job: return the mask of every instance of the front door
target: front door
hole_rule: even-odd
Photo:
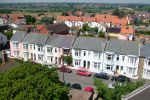
[[[83,61],[83,67],[86,68],[86,61]]]

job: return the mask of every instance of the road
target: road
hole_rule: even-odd
[[[64,79],[66,83],[70,83],[69,82],[72,84],[75,83],[79,83],[80,84],[82,88],[86,86],[90,86],[94,87],[94,73],[91,74],[93,75],[89,77],[77,75],[76,72],[76,70],[72,70],[72,73],[64,73]],[[58,70],[59,77],[62,82],[63,80],[63,72],[61,72]],[[111,80],[102,80],[107,84],[112,83]]]

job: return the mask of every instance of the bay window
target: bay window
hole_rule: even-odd
[[[13,46],[14,48],[18,48],[19,43],[17,42],[13,42]]]
[[[76,66],[80,66],[81,62],[81,60],[76,60],[74,61]]]

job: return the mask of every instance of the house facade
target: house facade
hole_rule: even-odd
[[[73,60],[72,64],[72,68],[77,69],[81,67],[86,69],[92,72],[105,72],[111,75],[124,75],[131,78],[136,79],[141,77],[146,79],[150,79],[150,53],[149,48],[150,50],[150,46],[149,44],[145,44],[141,45],[141,42],[136,41],[132,41],[118,40],[112,39],[108,40],[99,38],[89,37],[76,37],[69,35],[61,35],[53,34],[52,36],[49,34],[28,33],[22,32],[16,32],[18,33],[14,34],[10,41],[10,45],[11,55],[12,58],[17,58],[26,60],[30,60],[34,61],[38,63],[49,65],[63,65],[68,64],[63,60],[64,56],[66,56],[71,55]]]
[[[142,73],[143,71],[142,77],[146,79],[150,79],[150,51],[149,53],[150,49],[150,44],[146,44],[142,46],[141,52],[141,56],[142,56],[144,60],[143,61],[144,65],[143,63],[143,68]]]
[[[93,72],[97,72],[102,70],[103,52],[105,44],[105,40],[96,38],[78,37],[80,38],[77,38],[73,46],[72,53],[73,63],[73,67],[77,68],[77,70],[80,66],[81,67],[85,68]]]

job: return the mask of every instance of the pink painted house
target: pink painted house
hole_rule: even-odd
[[[11,55],[10,54],[11,58],[22,58],[23,56],[22,52],[20,51],[23,51],[23,47],[22,42],[21,42],[23,38],[28,34],[24,32],[16,32],[13,36],[10,41],[10,49],[11,47],[10,51]]]

